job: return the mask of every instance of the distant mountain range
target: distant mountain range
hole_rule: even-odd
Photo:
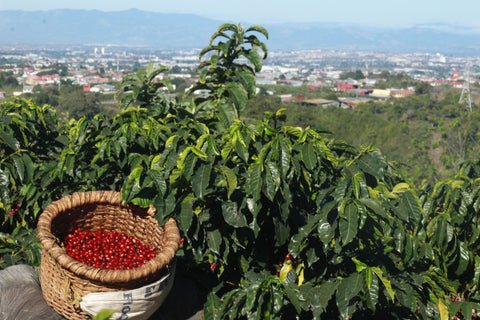
[[[105,45],[149,47],[159,49],[179,49],[202,48],[207,45],[210,37],[221,23],[233,21],[220,21],[189,14],[168,14],[131,9],[124,11],[105,12],[96,10],[70,10],[24,11],[14,10],[0,11],[0,45],[15,46],[47,47],[79,45]],[[480,31],[466,26],[456,26],[444,24],[417,25],[403,28],[386,28],[344,23],[290,23],[262,24],[269,32],[270,37],[266,42],[269,50],[284,50],[324,49],[387,52],[416,52],[453,54],[458,55],[469,54],[478,54],[480,47]],[[251,24],[243,23],[246,27]]]

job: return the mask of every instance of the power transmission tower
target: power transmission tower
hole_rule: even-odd
[[[462,104],[466,104],[466,106],[471,113],[473,111],[472,106],[472,102],[470,88],[470,62],[467,62],[466,67],[466,71],[464,79],[464,83],[461,95],[460,96],[459,103]]]

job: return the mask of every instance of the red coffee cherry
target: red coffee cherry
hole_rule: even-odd
[[[146,245],[134,237],[124,233],[110,232],[106,232],[101,229],[94,231],[89,230],[83,231],[76,229],[73,233],[66,236],[63,245],[68,255],[80,262],[92,267],[113,270],[121,270],[137,268],[141,266],[156,256],[156,248],[150,245]]]

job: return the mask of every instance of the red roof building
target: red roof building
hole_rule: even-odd
[[[338,83],[336,88],[338,92],[339,91],[343,91],[348,92],[351,90],[356,89],[359,87],[356,85],[344,83]]]

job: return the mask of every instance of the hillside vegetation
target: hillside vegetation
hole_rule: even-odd
[[[297,102],[280,102],[279,98],[262,93],[250,101],[244,116],[247,119],[261,120],[265,111],[273,112],[280,108],[285,108],[285,124],[295,126],[317,128],[327,131],[326,136],[343,140],[358,148],[363,144],[376,146],[385,154],[388,159],[404,165],[404,170],[418,183],[425,179],[431,182],[435,182],[451,176],[462,161],[476,159],[479,153],[479,128],[480,110],[476,107],[471,114],[465,106],[459,103],[460,91],[456,89],[441,88],[429,94],[411,96],[402,98],[392,98],[386,101],[375,101],[360,103],[355,109],[345,109],[334,107],[307,106]],[[321,89],[313,90],[306,88],[280,86],[267,88],[282,93],[288,92],[295,96],[299,94],[310,98],[315,97],[331,98],[335,93]]]

